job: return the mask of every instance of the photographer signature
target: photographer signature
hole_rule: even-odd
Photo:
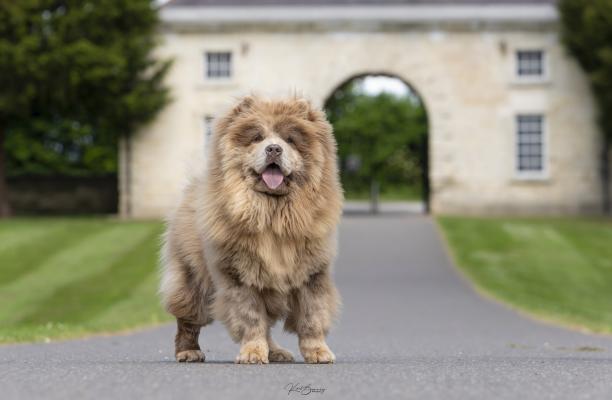
[[[306,385],[302,385],[299,383],[290,383],[285,386],[285,390],[287,390],[289,396],[293,392],[303,395],[308,395],[312,393],[318,393],[323,394],[326,389],[324,388],[313,388],[310,384]]]

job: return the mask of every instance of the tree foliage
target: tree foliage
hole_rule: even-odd
[[[342,182],[349,195],[353,192],[367,192],[372,181],[378,182],[383,192],[409,186],[416,189],[420,186],[423,172],[427,129],[427,121],[424,107],[415,96],[399,96],[383,92],[375,96],[369,95],[360,90],[360,80],[353,80],[336,91],[325,106],[338,143]],[[355,158],[360,161],[358,170],[352,171],[347,167]]]
[[[0,128],[6,136],[6,148],[9,154],[8,167],[12,172],[99,173],[116,171],[117,137],[129,134],[142,124],[150,120],[168,101],[168,94],[162,83],[170,64],[166,61],[158,61],[151,55],[155,45],[155,31],[157,24],[157,14],[150,0],[106,0],[102,1],[80,0],[0,0]]]
[[[595,96],[599,106],[599,119],[604,135],[604,148],[602,152],[602,182],[604,210],[610,213],[610,168],[609,151],[612,140],[612,80],[612,0],[560,0],[559,5],[562,24],[562,39],[569,51],[578,61],[588,76]]]
[[[608,111],[612,109],[612,0],[562,0],[559,4],[562,18],[562,34],[563,40],[567,47],[587,73],[589,77],[601,110],[600,116],[606,135],[612,138],[612,114]]]

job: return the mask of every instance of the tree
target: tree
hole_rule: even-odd
[[[169,100],[168,91],[163,86],[163,80],[170,66],[170,61],[157,61],[152,54],[155,44],[155,30],[158,22],[157,13],[150,0],[108,0],[104,1],[72,0],[0,0],[0,215],[5,216],[10,213],[7,197],[6,174],[6,149],[7,138],[14,146],[16,141],[37,143],[43,148],[47,144],[61,153],[82,157],[87,143],[117,143],[118,137],[129,134],[142,124],[152,119]]]
[[[612,82],[612,0],[561,0],[559,4],[562,26],[562,40],[570,52],[578,61],[587,74],[596,99],[599,106],[599,121],[603,134],[603,146],[601,156],[601,174],[604,212],[609,214],[612,210],[610,198],[610,149],[612,142]]]
[[[84,126],[79,122],[68,120],[42,120],[31,118],[22,126],[13,126],[5,144],[7,160],[6,168],[8,176],[31,175],[96,176],[116,174],[118,165],[118,148],[117,138],[110,135],[98,135],[89,124]]]
[[[380,184],[383,190],[393,190],[409,186],[416,188],[421,184],[424,165],[422,146],[427,133],[426,112],[417,99],[410,96],[398,96],[382,92],[374,96],[361,92],[361,81],[356,79],[338,89],[326,104],[326,110],[329,118],[334,127],[334,133],[338,142],[342,181],[348,196],[358,193],[366,193],[373,182]],[[355,156],[359,159],[360,165],[358,171],[350,171],[346,166]]]

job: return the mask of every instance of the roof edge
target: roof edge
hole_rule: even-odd
[[[360,23],[400,23],[423,24],[448,23],[456,24],[493,23],[513,23],[528,24],[556,23],[560,17],[554,4],[545,4],[507,4],[453,5],[447,4],[425,5],[348,6],[259,6],[187,7],[161,8],[160,13],[161,22],[166,26],[182,26],[193,27],[211,25],[267,25],[277,23]]]

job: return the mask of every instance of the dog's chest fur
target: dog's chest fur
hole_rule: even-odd
[[[326,268],[331,260],[329,245],[323,239],[310,239],[304,238],[299,240],[280,237],[270,232],[265,232],[230,243],[225,243],[220,250],[218,267],[220,271],[227,274],[240,283],[260,289],[272,289],[277,291],[286,292],[307,282],[310,276]]]

